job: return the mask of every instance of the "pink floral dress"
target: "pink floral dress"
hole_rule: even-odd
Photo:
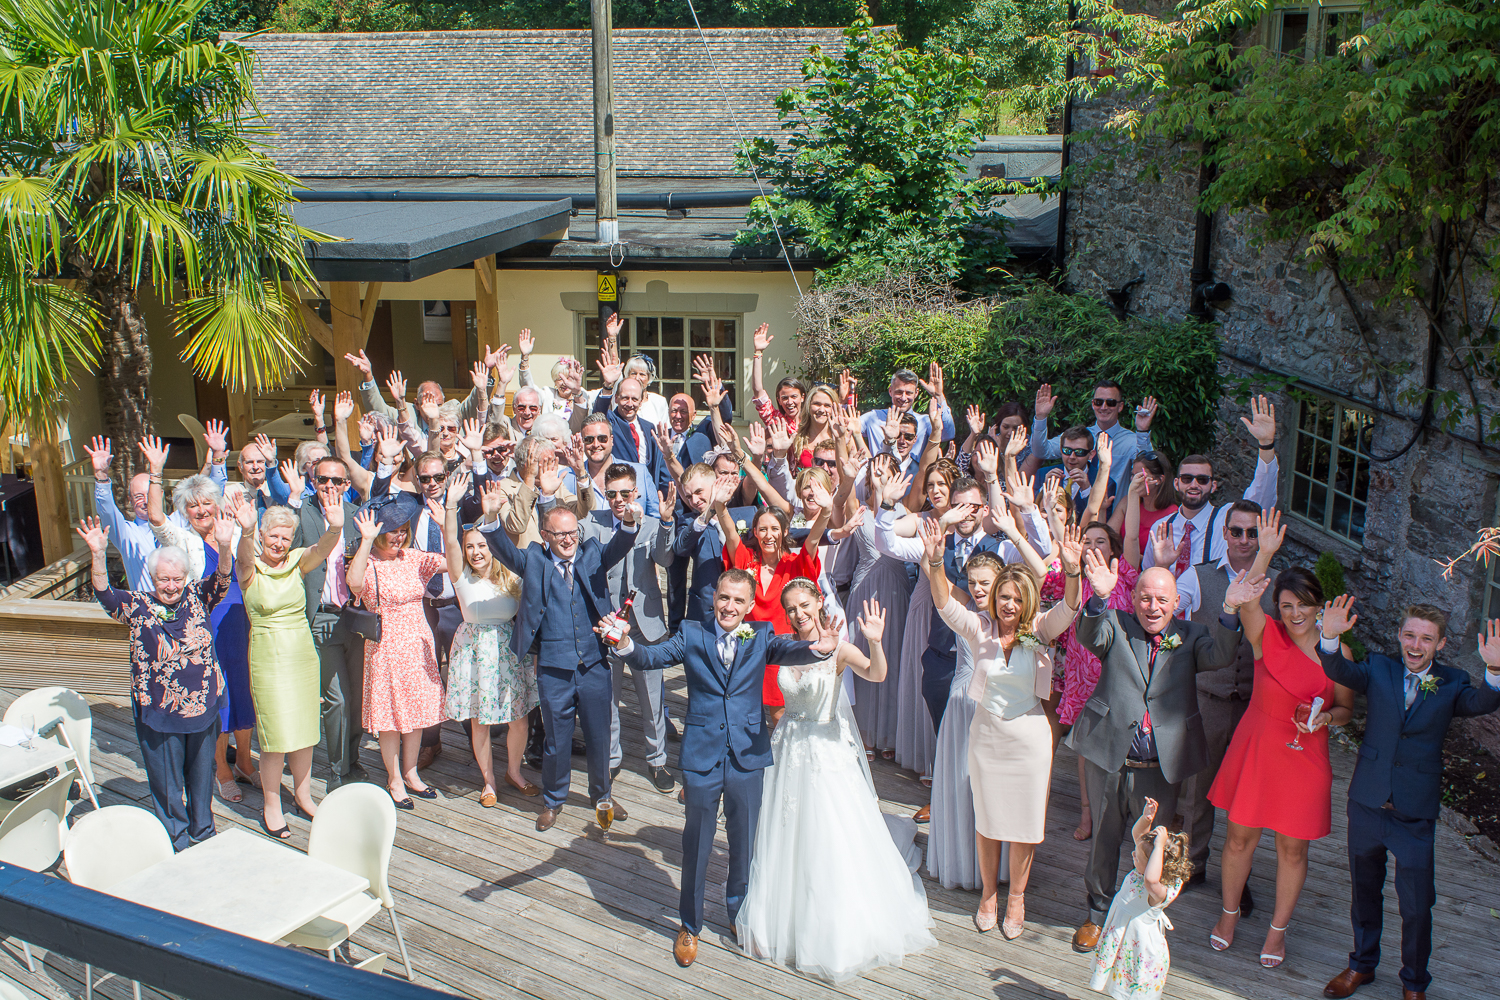
[[[1164,911],[1182,890],[1181,882],[1168,887],[1167,899],[1152,907],[1143,878],[1138,870],[1132,869],[1126,877],[1112,903],[1094,953],[1094,962],[1090,988],[1120,1000],[1158,1000],[1162,993],[1170,967],[1170,956],[1165,931],[1172,926]]]
[[[1076,719],[1097,685],[1101,669],[1100,660],[1082,647],[1076,637],[1076,620],[1059,640],[1064,656],[1054,659],[1054,663],[1061,662],[1061,670],[1054,669],[1053,690],[1062,693],[1058,708],[1059,722],[1070,726]],[[1133,591],[1139,572],[1121,559],[1118,569],[1118,582],[1105,606],[1109,609],[1129,611],[1133,608]],[[1059,600],[1063,598],[1065,580],[1060,568],[1055,563],[1043,584],[1041,595],[1044,600]]]
[[[363,726],[366,732],[414,732],[442,722],[444,692],[436,658],[434,640],[423,609],[423,597],[430,578],[447,570],[444,555],[406,548],[392,559],[368,558],[365,586],[360,595],[367,607],[380,613],[382,641],[365,643]]]

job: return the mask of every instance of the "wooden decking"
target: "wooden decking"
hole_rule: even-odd
[[[401,815],[391,875],[418,980],[443,991],[474,997],[529,996],[551,1000],[710,1000],[803,1000],[817,997],[1057,1000],[1088,997],[1089,958],[1070,951],[1073,925],[1085,917],[1081,873],[1088,846],[1071,838],[1079,814],[1075,756],[1065,749],[1057,754],[1047,842],[1039,849],[1028,896],[1028,928],[1016,942],[976,933],[970,919],[978,897],[926,883],[939,947],[836,988],[740,956],[724,936],[722,833],[712,861],[706,930],[695,966],[679,970],[668,953],[675,933],[682,808],[674,795],[660,795],[642,775],[638,725],[627,711],[625,767],[615,785],[631,816],[601,837],[582,794],[583,773],[575,770],[572,798],[553,829],[543,834],[533,829],[538,803],[505,791],[494,810],[478,807],[476,771],[461,729],[449,724],[443,755],[426,776],[442,797]],[[1335,750],[1335,833],[1311,848],[1309,878],[1288,939],[1288,960],[1278,971],[1263,971],[1256,961],[1274,894],[1274,847],[1264,838],[1251,881],[1258,906],[1229,952],[1209,950],[1206,937],[1219,908],[1215,862],[1210,887],[1189,892],[1171,907],[1173,967],[1166,993],[1179,999],[1317,997],[1327,979],[1345,965],[1350,939],[1342,806],[1353,755]],[[1433,998],[1494,998],[1500,949],[1500,867],[1469,850],[1456,832],[1439,827]],[[149,804],[127,706],[95,701],[95,761],[103,803]],[[9,979],[24,997],[82,996],[82,965],[66,956],[49,955],[36,976],[27,973],[16,942],[6,942],[0,961],[0,997]],[[877,761],[874,774],[885,810],[907,815],[927,797],[912,775]],[[1399,925],[1393,892],[1388,887],[1385,956],[1378,981],[1361,996],[1398,997]],[[379,917],[354,938],[356,961],[374,949],[396,954],[388,922]],[[260,793],[249,789],[238,806],[215,802],[220,821],[254,829]],[[680,719],[685,702],[680,670],[668,675],[670,709]],[[112,980],[96,992],[112,998],[129,997],[128,985]],[[292,819],[293,845],[306,846],[307,821]],[[371,741],[362,760],[373,776],[383,773]],[[16,694],[0,690],[0,709]],[[314,779],[324,773],[320,750]]]

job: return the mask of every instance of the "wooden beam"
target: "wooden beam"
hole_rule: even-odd
[[[495,259],[491,254],[474,262],[475,278],[477,344],[480,351],[497,347],[501,342],[496,268]]]
[[[331,326],[332,354],[334,362],[337,390],[350,392],[358,401],[358,386],[363,380],[362,374],[345,359],[345,353],[354,353],[363,349],[364,331],[358,282],[330,282],[329,288],[332,322]],[[358,421],[359,411],[357,404],[353,420]]]
[[[453,363],[453,387],[460,388],[471,382],[469,373],[471,363],[468,352],[467,323],[467,310],[472,303],[465,301],[449,300],[450,312],[451,347]]]
[[[250,442],[253,436],[253,405],[249,394],[232,390],[227,390],[229,414],[230,443],[232,448],[238,450]]]
[[[360,344],[361,350],[366,346],[378,304],[383,283],[379,281],[372,281],[367,284],[362,309],[362,334]]]
[[[58,440],[58,430],[55,424],[50,423],[29,435],[29,453],[45,563],[52,563],[65,557],[73,551],[75,538],[69,516],[66,485]]]
[[[299,307],[305,326],[316,343],[338,360],[342,357],[342,352],[335,352],[332,329],[305,301],[299,300]]]

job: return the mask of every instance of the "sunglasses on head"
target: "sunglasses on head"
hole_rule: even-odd
[[[1184,483],[1196,483],[1202,485],[1209,485],[1213,480],[1213,476],[1202,474],[1179,474],[1177,478]]]
[[[1060,451],[1064,456],[1071,457],[1087,457],[1090,453],[1092,449],[1086,448],[1078,448],[1063,446]]]
[[[447,476],[447,472],[442,473],[428,474],[419,474],[417,478],[420,483],[424,485],[446,482]]]
[[[1246,537],[1253,540],[1258,539],[1258,528],[1254,527],[1244,528],[1231,526],[1226,529],[1230,537],[1236,539],[1240,539]]]
[[[601,434],[599,435],[582,435],[581,439],[584,444],[604,444],[610,442],[610,434]]]
[[[1122,399],[1114,399],[1095,397],[1092,402],[1095,407],[1106,408],[1111,408],[1121,405]]]
[[[348,483],[348,479],[343,477],[318,475],[315,481],[320,485],[332,485],[343,486]]]
[[[632,489],[622,489],[620,490],[605,490],[604,494],[606,498],[612,500],[618,498],[629,499],[634,490]]]

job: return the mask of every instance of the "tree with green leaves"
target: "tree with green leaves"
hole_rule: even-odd
[[[59,413],[74,369],[100,369],[106,431],[120,443],[115,454],[131,469],[135,441],[150,431],[151,354],[141,297],[153,294],[167,305],[186,359],[198,374],[242,391],[280,384],[300,366],[303,328],[293,283],[315,283],[303,253],[304,239],[329,239],[295,225],[287,208],[298,185],[256,145],[265,130],[253,105],[253,52],[238,44],[195,37],[192,25],[208,0],[0,0],[0,230],[0,349],[8,362],[0,370],[0,402],[7,414],[38,425]]]
[[[974,115],[983,88],[968,55],[903,47],[897,32],[877,29],[867,16],[845,29],[845,52],[836,57],[815,46],[802,68],[805,86],[786,90],[776,103],[785,141],[758,136],[741,153],[742,162],[776,190],[753,204],[737,240],[742,244],[775,245],[778,227],[782,240],[822,255],[829,262],[824,276],[832,281],[855,280],[891,271],[919,273],[938,280],[993,281],[990,271],[1009,256],[1003,238],[1004,220],[994,208],[995,184],[967,178],[963,161],[980,135]]]
[[[1500,440],[1500,415],[1491,401],[1500,381],[1495,349],[1500,340],[1500,233],[1488,208],[1500,180],[1500,7],[1491,0],[1383,0],[1340,12],[1310,9],[1319,50],[1271,51],[1249,29],[1273,12],[1267,0],[1221,0],[1178,8],[1164,16],[1130,12],[1116,0],[1078,0],[1079,23],[1064,38],[1100,71],[1036,91],[1039,101],[1113,99],[1117,111],[1089,137],[1098,169],[1111,167],[1110,147],[1146,157],[1146,170],[1208,167],[1201,209],[1252,212],[1262,240],[1296,246],[1312,266],[1329,269],[1359,332],[1352,347],[1364,353],[1391,410],[1418,410],[1448,431],[1468,422],[1479,439]],[[1381,337],[1375,318],[1377,311],[1411,316],[1419,337]],[[1453,376],[1442,384],[1427,373],[1445,369]],[[1428,351],[1444,364],[1419,363]]]

